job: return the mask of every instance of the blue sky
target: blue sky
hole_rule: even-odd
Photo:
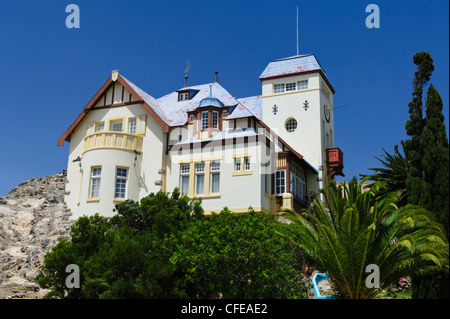
[[[215,69],[219,70],[219,83],[237,98],[261,94],[260,75],[269,61],[296,54],[296,6],[300,4],[300,54],[315,54],[335,89],[334,106],[349,105],[335,111],[335,144],[343,150],[346,179],[370,172],[367,168],[380,166],[375,157],[383,154],[382,148],[392,153],[394,145],[407,138],[404,126],[409,117],[408,104],[411,99],[413,74],[416,69],[411,57],[418,51],[429,51],[434,59],[435,70],[431,79],[444,101],[445,126],[449,130],[449,2],[445,0],[393,1],[381,0],[319,1],[315,0],[167,1],[118,1],[78,0],[62,1],[0,0],[0,106],[1,114],[0,137],[0,197],[22,182],[33,177],[55,174],[66,168],[69,145],[57,147],[56,142],[115,69],[153,96],[160,97],[183,86],[186,59],[192,62],[188,83],[195,84],[213,82]],[[380,29],[368,29],[365,24],[367,4],[376,3],[380,9]],[[66,29],[66,6],[73,3],[80,7],[80,29]]]

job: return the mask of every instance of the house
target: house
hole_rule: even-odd
[[[285,208],[297,210],[307,206],[310,190],[317,192],[336,175],[343,173],[342,152],[334,146],[333,88],[314,55],[297,55],[292,57],[271,61],[261,75],[262,95],[236,98],[217,82],[212,83],[190,86],[186,86],[156,99],[115,70],[58,141],[58,146],[70,141],[65,200],[75,218],[96,213],[112,217],[115,204],[130,199],[137,201],[151,193],[160,191],[171,192],[177,187],[188,196],[201,198],[206,215],[220,211],[226,206],[234,212],[246,212],[251,205],[255,211],[267,211],[275,215]]]

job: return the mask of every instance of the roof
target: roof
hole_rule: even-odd
[[[225,106],[234,106],[238,105],[238,101],[226,90],[225,90],[218,82],[192,86],[175,91],[164,96],[158,99],[157,100],[159,107],[163,110],[166,117],[167,117],[169,126],[177,126],[184,125],[187,120],[187,113],[196,109],[204,98],[208,98],[210,93],[210,85],[212,85],[212,95],[217,99]],[[198,92],[191,100],[178,101],[178,91],[182,90],[198,90]]]
[[[314,55],[300,55],[276,60],[270,62],[262,73],[259,79],[264,79],[278,76],[282,75],[302,73],[303,72],[317,70],[322,70],[320,65]]]
[[[234,119],[255,116],[258,120],[262,120],[262,98],[259,94],[258,96],[247,97],[245,98],[241,98],[237,100],[239,103],[231,114],[226,119]]]
[[[287,76],[297,74],[316,72],[321,73],[328,85],[330,87],[334,95],[335,91],[329,82],[325,74],[324,70],[316,58],[314,54],[308,54],[306,55],[298,55],[280,59],[271,61],[266,67],[260,76],[259,80],[264,80],[266,79]]]

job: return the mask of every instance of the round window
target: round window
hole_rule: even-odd
[[[293,118],[291,118],[287,120],[285,126],[286,130],[291,133],[295,131],[297,127],[297,121]]]

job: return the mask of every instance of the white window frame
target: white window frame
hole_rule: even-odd
[[[283,83],[277,83],[279,84],[274,84],[273,87],[273,91],[274,95],[276,93],[281,93],[285,92],[285,84]]]
[[[102,167],[100,166],[93,166],[92,168],[91,166],[90,181],[89,198],[99,198],[100,194],[101,178],[101,173]],[[94,185],[96,189],[94,191]]]
[[[128,129],[129,133],[134,134],[138,133],[137,132],[137,118],[130,118],[129,120],[128,127],[129,125]]]
[[[209,123],[209,112],[207,111],[202,111],[201,114],[201,130],[205,130],[208,129]]]
[[[210,189],[210,193],[213,194],[220,193],[220,169],[221,163],[219,162],[211,162],[211,166],[210,169],[211,173],[210,184],[211,184]],[[218,184],[218,189],[214,190],[213,189],[213,180],[214,180],[213,176],[218,176],[219,181]]]
[[[117,166],[116,168],[115,177],[114,198],[117,199],[125,199],[126,197],[127,188],[128,180],[129,170],[127,167],[123,167]],[[125,170],[126,174],[126,176],[119,175],[119,169],[121,170]],[[120,187],[120,189],[117,187],[123,185],[123,181],[124,181],[125,188]],[[120,181],[119,183],[117,182]]]
[[[181,164],[180,169],[180,193],[187,195],[189,194],[189,188],[190,170],[190,164]],[[187,179],[187,190],[183,190],[183,179]]]
[[[304,80],[301,80],[297,81],[297,90],[304,90],[308,89],[308,79]]]
[[[179,93],[179,101],[182,101],[189,100],[189,94],[188,92],[186,93]]]
[[[217,111],[212,111],[212,128],[217,130],[219,127],[219,112]]]
[[[275,194],[280,195],[284,194],[286,191],[286,169],[280,169],[275,172],[275,191],[274,189]],[[279,184],[279,180],[280,181],[283,180],[284,184],[282,185]],[[278,175],[280,174],[283,173],[283,178],[280,178]]]
[[[285,91],[287,92],[291,91],[295,91],[296,89],[296,82],[287,82],[289,83],[285,83]]]
[[[203,162],[197,162],[199,163],[195,163],[195,194],[198,195],[203,195],[205,191],[205,163]],[[203,178],[203,189],[200,189],[199,186],[199,179],[202,178]]]
[[[244,157],[244,169],[245,171],[249,171],[251,170],[251,166],[250,157]]]
[[[236,172],[240,172],[242,169],[242,164],[241,157],[237,157],[236,156],[234,165],[235,171]]]

